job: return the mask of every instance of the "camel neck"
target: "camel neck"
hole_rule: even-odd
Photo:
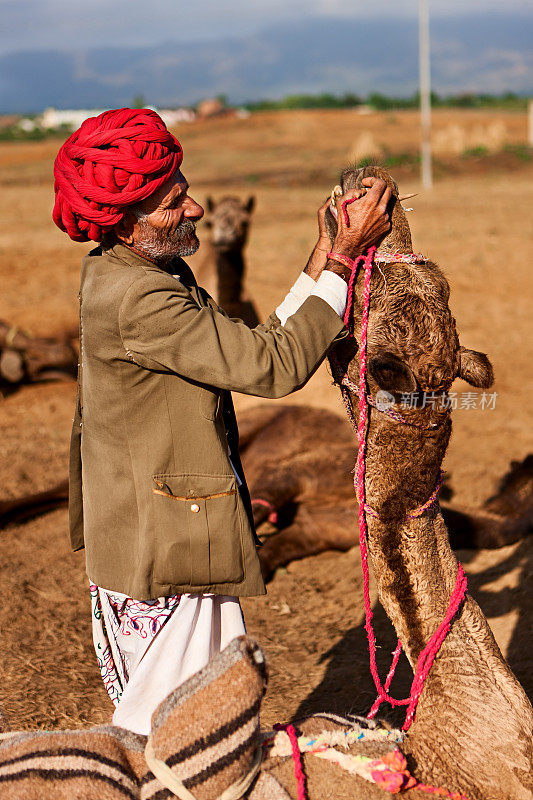
[[[224,252],[216,251],[216,258],[217,277],[218,291],[218,299],[221,306],[225,307],[240,301],[242,290],[244,267],[244,262],[243,255],[241,250],[232,250]]]
[[[449,418],[434,430],[428,431],[380,419],[371,421],[368,438],[366,476],[366,502],[379,514],[378,518],[367,516],[369,546],[377,582],[380,599],[396,630],[412,666],[416,665],[418,655],[445,615],[457,575],[457,563],[449,544],[447,533],[437,502],[418,517],[409,519],[408,514],[426,502],[434,490],[451,430]]]
[[[499,800],[531,797],[533,710],[523,690],[504,660],[481,610],[472,598],[467,595],[425,681],[413,724],[404,743],[404,750],[418,765],[420,780],[437,785],[458,786],[473,800],[489,797]],[[394,627],[414,671],[420,653],[445,617],[456,581],[458,565],[449,543],[448,533],[437,502],[416,519],[407,518],[407,514],[431,496],[452,428],[449,420],[434,430],[425,432],[408,426],[375,419],[375,411],[369,427],[366,477],[367,503],[380,514],[378,519],[368,515],[368,543],[381,602]],[[493,739],[480,738],[480,720],[489,720],[494,733]],[[506,744],[500,752],[493,744],[498,741]],[[511,750],[514,761],[508,762]]]

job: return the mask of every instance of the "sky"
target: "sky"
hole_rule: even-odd
[[[297,21],[303,17],[322,16],[358,19],[365,17],[376,19],[387,15],[394,16],[417,17],[418,0],[374,0],[370,3],[354,0],[83,0],[0,0],[0,53],[28,50],[62,49],[69,50],[115,44],[119,46],[153,45],[168,41],[191,41],[214,40],[233,34],[242,36],[280,22]],[[502,11],[502,0],[429,0],[430,17],[459,16],[463,13],[479,13]],[[503,10],[530,13],[533,8],[532,0],[505,0]]]

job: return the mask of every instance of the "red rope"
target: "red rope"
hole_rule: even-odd
[[[268,501],[264,499],[260,498],[252,498],[251,501],[252,505],[259,505],[267,508],[270,512],[268,516],[268,521],[275,525],[278,523],[278,514],[276,509],[274,505]]]
[[[275,730],[284,730],[289,737],[292,749],[292,755],[294,764],[295,774],[297,782],[297,800],[308,800],[305,774],[303,770],[302,758],[298,743],[297,735],[293,724],[276,724],[273,726]]]
[[[349,280],[347,308],[344,317],[344,322],[348,327],[354,300],[354,288],[358,267],[362,259],[364,265],[363,310],[359,345],[360,369],[358,393],[359,397],[359,419],[357,427],[358,451],[354,480],[358,499],[359,536],[363,577],[363,592],[365,615],[365,628],[368,640],[371,672],[377,692],[377,698],[370,711],[368,717],[374,717],[384,700],[394,707],[403,705],[408,706],[405,720],[402,730],[407,731],[412,723],[425,680],[437,654],[450,628],[451,622],[465,596],[467,582],[461,565],[459,564],[456,582],[445,617],[419,656],[409,697],[401,700],[394,698],[388,693],[401,652],[402,646],[399,639],[393,655],[393,660],[384,685],[382,685],[377,668],[376,659],[376,641],[372,623],[373,615],[370,597],[366,513],[369,508],[366,503],[365,488],[365,464],[368,409],[366,386],[367,358],[366,359],[371,274],[376,247],[371,247],[366,256],[361,256],[352,262],[352,273]],[[434,492],[426,503],[409,516],[418,516],[434,502],[440,485],[438,484]],[[337,258],[338,254],[332,253],[328,256]]]
[[[408,771],[405,756],[396,749],[382,757],[382,762],[385,762],[386,768],[372,771],[372,778],[378,786],[387,792],[396,794],[414,788],[424,792],[453,800],[469,800],[466,796],[458,792],[449,792],[444,788],[421,783]],[[297,800],[308,800],[306,777],[303,769],[302,756],[298,742],[298,738],[294,726],[290,724],[274,724],[274,731],[285,731],[288,735],[291,746],[295,775],[297,783]]]

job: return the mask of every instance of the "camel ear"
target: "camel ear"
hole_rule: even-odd
[[[256,196],[252,195],[248,198],[245,208],[247,212],[247,213],[251,214],[255,206],[255,197]]]
[[[213,200],[211,196],[206,197],[206,206],[208,213],[212,213],[214,209],[214,204]]]
[[[487,356],[483,353],[460,347],[460,351],[459,356],[460,360],[458,376],[462,378],[472,386],[485,389],[490,387],[493,383],[494,379],[493,367]]]
[[[413,373],[408,365],[396,356],[389,353],[384,353],[369,360],[368,365],[368,372],[376,382],[380,389],[393,393],[410,393],[415,391],[417,387],[416,380]]]

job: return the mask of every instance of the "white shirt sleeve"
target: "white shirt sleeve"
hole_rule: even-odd
[[[314,280],[303,271],[280,305],[276,309],[276,314],[280,320],[281,324],[284,325],[288,317],[295,313],[309,295],[316,285]]]
[[[316,282],[303,271],[283,301],[276,309],[276,314],[283,326],[288,318],[298,310],[308,296],[313,295],[320,297],[324,300],[342,317],[346,308],[347,296],[347,284],[341,277],[330,271],[324,270]]]

